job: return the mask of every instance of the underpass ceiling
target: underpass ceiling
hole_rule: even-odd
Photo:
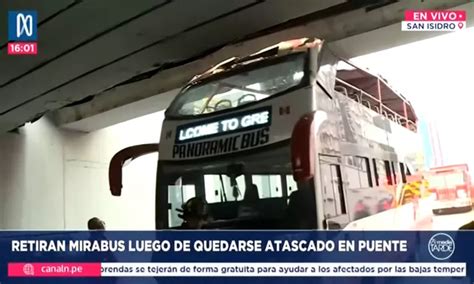
[[[113,90],[126,82],[125,87],[132,81],[140,82],[146,79],[140,75],[154,76],[192,62],[227,44],[296,25],[364,8],[370,4],[371,9],[399,9],[390,1],[297,0],[286,0],[201,0],[197,1],[181,0],[147,0],[133,1],[101,0],[66,0],[44,1],[26,0],[14,1],[0,0],[0,22],[6,23],[7,10],[38,10],[38,56],[7,56],[6,51],[7,27],[0,28],[0,132],[9,131],[48,112],[58,110],[73,111],[76,115],[67,117],[66,121],[79,120],[89,115],[76,110],[86,107],[97,112],[109,110],[125,104],[111,100],[105,107],[94,99],[107,92],[110,99]],[[176,79],[167,80],[168,86],[163,91],[177,89],[189,72]],[[437,1],[437,6],[451,7],[467,1]],[[394,19],[387,16],[386,25],[393,23]],[[116,99],[127,97],[122,93],[116,93]],[[159,90],[148,90],[146,98]],[[168,72],[166,76],[173,77],[174,72]],[[125,99],[130,102],[140,97]]]

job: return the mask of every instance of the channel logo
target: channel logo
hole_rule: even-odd
[[[466,25],[467,17],[466,11],[462,10],[452,10],[454,11],[446,10],[441,11],[435,10],[425,10],[421,11],[407,10],[405,13],[405,18],[401,25],[401,31],[445,31],[449,32],[458,31],[466,29]]]
[[[433,235],[428,242],[428,250],[430,254],[434,259],[439,260],[446,260],[450,258],[454,254],[455,248],[455,242],[451,236],[445,233],[438,233]]]
[[[8,11],[8,41],[37,41],[37,11]]]
[[[8,55],[37,55],[37,11],[9,11],[8,14]]]

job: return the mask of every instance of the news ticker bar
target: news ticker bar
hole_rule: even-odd
[[[131,263],[8,263],[8,277],[466,277],[466,263],[138,263]]]

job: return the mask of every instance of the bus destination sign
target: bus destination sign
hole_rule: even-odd
[[[176,136],[176,143],[173,148],[173,158],[183,159],[184,158],[196,158],[224,154],[238,151],[259,146],[269,142],[269,127],[271,123],[271,108],[267,107],[235,115],[223,117],[218,120],[208,121],[197,124],[180,126],[177,130]],[[194,141],[212,137],[240,132],[254,130],[254,131],[248,132],[231,136],[198,142]]]
[[[205,121],[197,124],[196,123],[185,125],[178,127],[176,134],[176,143],[183,143],[225,134],[258,128],[265,126],[270,125],[271,121],[271,107],[266,107],[253,110],[250,112],[241,113],[230,116],[223,117],[218,120]]]

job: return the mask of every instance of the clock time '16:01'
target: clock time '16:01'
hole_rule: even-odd
[[[8,43],[8,54],[11,55],[36,55],[37,53],[37,43],[35,42],[11,42],[13,43]]]

